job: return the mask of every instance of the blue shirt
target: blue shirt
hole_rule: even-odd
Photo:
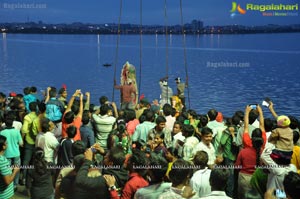
[[[13,128],[6,128],[0,132],[0,135],[2,135],[6,137],[7,139],[7,148],[5,151],[5,157],[8,158],[18,157],[20,156],[19,143],[23,143],[20,131]]]

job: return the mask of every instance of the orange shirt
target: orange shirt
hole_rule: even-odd
[[[81,123],[81,117],[75,117],[72,123],[68,124],[64,121],[64,117],[66,113],[64,113],[62,123],[62,138],[64,138],[68,137],[67,133],[66,131],[68,127],[72,125],[76,127],[77,130],[76,133],[75,137],[73,139],[74,141],[81,140],[80,129],[82,121]]]

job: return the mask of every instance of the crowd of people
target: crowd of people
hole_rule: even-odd
[[[175,79],[178,91],[175,95],[167,83],[168,78],[162,78],[159,84],[162,90],[162,97],[159,104],[157,99],[151,103],[146,97],[140,98],[138,105],[129,99],[134,89],[120,89],[126,99],[119,108],[105,96],[99,97],[99,104],[90,104],[90,92],[83,93],[79,88],[68,99],[68,91],[65,85],[58,90],[54,87],[48,87],[43,96],[38,96],[36,87],[25,87],[22,94],[12,92],[7,96],[0,91],[0,198],[7,199],[12,198],[20,185],[25,185],[29,198],[36,199],[91,199],[126,199],[133,198],[137,199],[226,198],[248,199],[261,198],[269,199],[278,198],[300,199],[300,143],[299,136],[300,122],[295,116],[277,115],[273,104],[270,100],[268,108],[274,118],[265,118],[261,105],[245,105],[245,111],[236,111],[232,117],[224,117],[220,111],[211,108],[206,114],[201,114],[191,109],[186,109],[185,104],[184,90],[186,86],[179,77]]]

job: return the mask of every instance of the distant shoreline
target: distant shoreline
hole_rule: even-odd
[[[166,33],[175,35],[180,34],[194,35],[203,34],[250,34],[273,33],[291,33],[300,32],[300,24],[288,25],[281,25],[271,24],[263,26],[246,26],[238,25],[216,26],[207,26],[203,27],[203,23],[201,22],[186,24],[183,27],[179,25],[169,26],[165,27],[160,25],[146,25],[142,26],[133,24],[122,24],[119,26],[116,24],[85,24],[81,23],[63,24],[45,24],[41,22],[37,23],[33,22],[26,23],[0,23],[0,32],[4,33],[27,34],[113,34],[136,35],[142,34],[146,35],[155,34],[161,34],[166,35]]]

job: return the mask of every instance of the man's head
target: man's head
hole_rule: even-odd
[[[224,191],[226,186],[227,180],[230,174],[228,169],[213,169],[211,172],[210,178],[209,181],[212,188],[212,191]]]
[[[213,137],[213,133],[211,129],[207,127],[204,127],[201,131],[201,140],[205,145],[209,146],[212,141]]]
[[[6,142],[7,138],[5,136],[1,135],[0,136],[0,151],[4,151],[6,149],[6,145],[7,143]]]
[[[67,90],[65,88],[61,88],[58,93],[61,97],[66,98],[67,98]]]
[[[120,146],[116,146],[112,148],[111,148],[105,156],[103,161],[104,165],[110,165],[119,166],[119,167],[123,166],[123,165],[125,161],[125,154],[123,148]]]
[[[207,114],[210,121],[214,121],[216,119],[218,112],[214,109],[210,109]]]
[[[165,128],[166,124],[166,120],[164,116],[158,116],[156,119],[156,130],[161,131]]]
[[[300,175],[297,173],[293,172],[289,172],[285,177],[283,182],[284,188],[285,191],[288,197],[288,198],[295,199],[299,199],[300,197]]]
[[[182,130],[182,135],[187,138],[188,137],[194,136],[193,135],[195,131],[193,126],[189,124],[184,124]]]
[[[169,174],[170,179],[173,187],[177,186],[181,184],[186,184],[193,174],[193,169],[192,171],[191,163],[187,161],[180,159],[178,159],[173,163],[172,168]]]
[[[181,78],[179,77],[175,78],[176,85],[177,83],[178,85],[181,81]]]
[[[208,160],[208,156],[207,152],[203,151],[197,151],[193,159],[193,161],[194,165],[198,166],[202,169],[203,169],[207,166]]]

